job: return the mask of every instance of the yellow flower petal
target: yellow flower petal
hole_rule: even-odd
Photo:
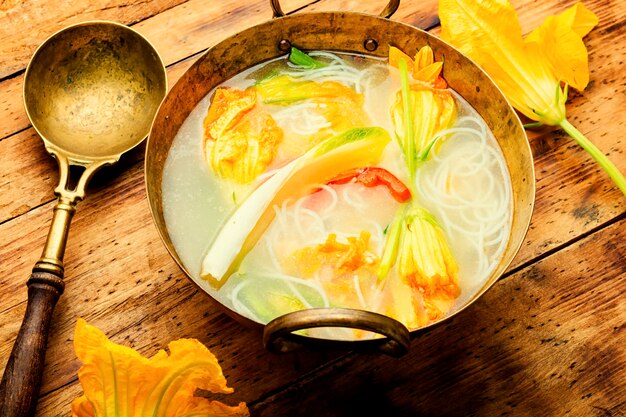
[[[443,66],[443,62],[435,62],[421,69],[416,73],[414,73],[413,78],[418,81],[424,82],[428,85],[433,85],[435,81],[440,74]]]
[[[557,19],[561,20],[569,27],[577,33],[579,37],[583,38],[597,25],[599,21],[598,17],[581,3],[577,3],[558,16]]]
[[[407,229],[401,239],[398,263],[398,271],[400,276],[406,284],[418,289],[427,297],[435,296],[453,299],[459,295],[460,291],[458,284],[458,267],[450,250],[444,234],[432,215],[422,208],[412,207],[405,218],[403,227]]]
[[[448,90],[441,90],[433,89],[417,84],[410,87],[409,98],[411,103],[413,126],[413,138],[415,145],[415,149],[419,152],[425,149],[439,132],[450,127],[456,118],[457,110],[454,99]],[[396,134],[400,138],[405,138],[404,113],[404,109],[402,97],[402,93],[398,91],[392,111],[392,120]]]
[[[542,60],[549,62],[552,71],[558,79],[579,90],[583,90],[589,82],[589,75],[587,51],[580,34],[587,34],[597,23],[597,17],[580,3],[560,15],[547,17],[543,23],[526,37],[525,42],[527,46],[534,43],[536,50],[540,52]]]
[[[96,415],[96,412],[91,402],[86,398],[88,397],[84,396],[74,399],[71,405],[71,411],[73,417],[92,417]]]
[[[168,344],[169,356],[163,349],[149,359],[144,357],[134,350],[111,342],[100,330],[87,324],[83,319],[79,319],[76,326],[74,344],[76,354],[83,364],[77,373],[85,394],[72,402],[72,416],[77,417],[112,416],[119,417],[173,417],[189,415],[205,416],[214,415],[247,416],[248,412],[244,402],[234,407],[226,406],[220,403],[194,397],[195,389],[203,389],[218,393],[230,393],[233,389],[226,387],[226,382],[216,358],[204,345],[193,339],[182,339]]]
[[[515,10],[507,0],[439,0],[439,13],[442,29],[441,36],[475,61],[482,67],[483,63],[481,57],[485,53],[503,60],[511,53],[520,53],[523,49],[523,43],[521,27]]]
[[[535,65],[531,65],[532,60],[525,57],[520,59],[528,69],[526,73],[512,71],[510,63],[505,61],[504,65],[494,57],[488,56],[483,57],[485,63],[483,67],[493,79],[506,97],[516,109],[529,118],[550,125],[555,125],[565,117],[565,107],[555,106],[555,90],[559,87],[559,80],[555,77],[540,51],[536,50],[532,52],[535,45],[527,46],[531,56],[535,57]],[[550,117],[542,116],[549,113]]]
[[[415,60],[414,72],[420,71],[425,68],[434,63],[434,54],[432,48],[427,45],[423,47],[416,53]]]
[[[414,61],[406,54],[402,51],[396,47],[390,45],[389,50],[389,64],[394,67],[399,68],[399,63],[402,59],[406,62],[409,73],[413,73],[414,69]]]
[[[557,124],[565,117],[565,109],[555,104],[555,92],[559,84],[559,79],[554,73],[548,59],[534,47],[524,43],[519,22],[514,9],[507,0],[439,0],[439,14],[442,25],[442,37],[473,59],[491,76],[515,108],[531,119],[552,125]]]
[[[249,183],[265,170],[275,157],[279,146],[283,138],[283,131],[268,112],[256,105],[257,94],[254,88],[243,90],[231,88],[218,88],[213,97],[204,122],[205,144],[205,156],[217,176],[228,179],[241,184]]]
[[[419,300],[423,297],[419,291],[409,286],[394,276],[388,280],[387,286],[388,290],[387,299],[384,304],[386,307],[384,311],[385,314],[401,322],[410,329],[416,329],[428,324],[428,320],[420,306]]]

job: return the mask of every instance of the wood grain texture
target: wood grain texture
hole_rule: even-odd
[[[150,218],[143,183],[143,146],[124,158],[120,165],[98,174],[90,186],[86,200],[78,205],[66,253],[66,290],[54,314],[37,416],[69,415],[69,403],[82,392],[75,378],[79,364],[72,350],[73,329],[78,316],[103,329],[112,339],[150,355],[177,337],[197,337],[217,355],[231,386],[237,389],[230,402],[248,401],[257,415],[301,414],[305,411],[326,410],[328,415],[353,415],[354,409],[365,415],[421,412],[425,415],[561,415],[570,409],[571,415],[624,415],[624,394],[613,386],[623,378],[624,308],[619,309],[624,290],[623,232],[626,200],[582,150],[560,132],[545,129],[529,134],[537,172],[537,203],[531,229],[513,267],[528,265],[496,286],[480,303],[440,329],[414,341],[409,362],[338,352],[305,352],[285,357],[270,355],[262,349],[260,331],[246,328],[226,317],[182,275],[162,245]],[[0,32],[13,33],[11,50],[3,49],[0,73],[13,74],[0,82],[0,292],[0,369],[4,367],[26,306],[26,277],[41,252],[52,211],[58,169],[29,125],[21,104],[21,74],[35,46],[56,29],[87,16],[128,22],[151,40],[167,61],[170,86],[203,50],[227,36],[271,17],[267,0],[213,2],[179,1],[85,3],[47,2],[47,13],[41,12],[41,0],[19,3],[11,0],[0,3]],[[600,25],[584,40],[590,51],[591,83],[583,94],[572,92],[567,108],[572,122],[609,155],[621,171],[626,173],[626,143],[622,134],[626,120],[626,75],[622,70],[626,49],[626,2],[585,1],[586,5],[600,16]],[[515,0],[525,32],[533,29],[546,16],[563,10],[575,2]],[[436,25],[436,0],[404,1],[393,19],[423,27]],[[305,9],[378,12],[386,1],[323,0]],[[282,8],[290,11],[311,2],[303,0],[287,0]],[[16,29],[27,20],[35,29],[24,38]],[[30,8],[19,20],[7,12]],[[366,397],[364,404],[351,400]]]
[[[544,167],[537,171],[540,198],[545,183],[547,194],[555,197],[550,204],[550,199],[538,198],[538,202],[548,202],[544,204],[538,204],[536,217],[541,217],[539,224],[559,223],[559,235],[540,241],[531,234],[529,239],[536,243],[527,257],[521,260],[525,262],[548,250],[560,246],[587,228],[600,225],[624,210],[624,203],[618,191],[586,154],[564,135],[549,130],[530,135],[535,158],[549,158]],[[574,94],[568,106],[573,122],[601,148],[607,152],[622,171],[626,170],[624,154],[626,145],[619,134],[624,122],[598,124],[595,119],[601,114],[603,120],[618,120],[626,99],[626,88],[624,75],[617,72],[614,65],[597,65],[595,61],[596,51],[603,51],[601,59],[608,57],[621,60],[626,52],[623,46],[626,32],[623,26],[609,33],[623,42],[612,42],[607,46],[600,34],[615,25],[616,13],[605,15],[600,27],[585,38],[590,50],[590,65],[602,82],[596,83],[593,77],[588,92],[598,97],[597,101],[591,101],[579,94]],[[15,184],[22,182],[19,189],[27,189],[29,183],[38,188],[32,193],[25,193],[27,199],[30,195],[37,197],[34,202],[25,202],[18,199],[8,212],[17,215],[45,200],[48,191],[39,183],[27,181],[14,170],[9,180],[16,180]],[[420,16],[420,23],[426,24],[436,11],[435,1],[424,5],[419,12],[403,10],[402,5],[396,17],[409,19],[416,15]],[[215,32],[203,33],[210,42],[220,39]],[[594,188],[598,182],[611,190],[599,190],[600,196],[596,196]],[[586,179],[577,192],[571,192],[572,182],[582,182]],[[177,27],[169,27],[171,32],[185,31],[186,26],[182,24]],[[0,222],[12,218],[0,211]],[[367,7],[373,13],[380,4],[372,4]],[[8,175],[0,165],[0,179]],[[331,8],[333,1],[319,3]],[[166,13],[170,13],[183,8],[179,5]],[[582,163],[585,167],[581,177],[579,167]],[[194,49],[200,49],[200,42],[196,40]],[[170,76],[170,82],[174,82],[178,76]],[[12,163],[8,163],[5,169],[13,169]],[[180,74],[176,65],[171,69]],[[590,203],[589,195],[593,195],[594,202]],[[150,19],[142,23],[149,27]],[[150,39],[150,31],[146,29],[145,33]],[[626,12],[626,4],[621,4],[622,9]],[[30,152],[30,148],[22,147],[25,152]],[[337,7],[346,2],[339,1]],[[155,29],[163,26],[155,24]],[[32,147],[38,145],[33,140]],[[12,140],[21,140],[21,136]],[[6,147],[15,147],[12,143]],[[196,39],[203,38],[197,34]],[[251,13],[247,8],[245,13]],[[599,106],[603,111],[599,113]]]
[[[52,327],[44,379],[41,391],[43,396],[76,380],[77,361],[73,360],[68,364],[68,358],[74,358],[71,342],[76,318],[81,316],[104,330],[116,341],[130,345],[145,353],[153,354],[168,343],[171,334],[177,334],[181,337],[196,337],[206,344],[220,359],[226,361],[224,371],[233,387],[254,380],[259,387],[269,390],[275,389],[319,361],[325,362],[325,354],[305,356],[295,363],[265,352],[262,347],[260,329],[252,331],[224,316],[203,293],[199,293],[171,260],[152,225],[145,197],[139,165],[134,165],[115,180],[114,190],[104,189],[94,194],[78,206],[72,227],[83,231],[79,234],[71,231],[65,258],[66,272],[66,290],[57,307],[57,314]],[[15,317],[23,314],[23,303],[1,313],[0,328],[17,331],[20,323]],[[34,210],[42,212],[40,223],[27,219],[15,228],[23,230],[31,225],[35,229],[41,228],[53,203]],[[0,342],[0,356],[5,364],[14,336],[7,336],[3,330]],[[16,280],[13,285],[8,286],[7,293],[16,292],[22,299],[25,288],[22,281]],[[261,381],[260,374],[270,375],[273,368],[282,369],[283,378],[271,378]],[[13,257],[16,247],[10,247],[0,258],[13,258],[13,263],[23,263]],[[129,207],[125,199],[133,197],[141,203]],[[2,229],[1,235],[16,229]],[[246,396],[246,402],[254,399]]]
[[[312,377],[294,384],[288,389],[254,404],[251,411],[255,416],[289,415],[313,415],[336,416],[352,415],[437,416],[567,416],[622,415],[626,410],[623,388],[626,377],[626,351],[622,348],[626,337],[626,311],[623,307],[623,294],[626,289],[626,250],[622,242],[626,239],[626,221],[622,221],[499,282],[478,302],[444,326],[414,340],[410,354],[398,360],[380,356],[351,355]]]
[[[44,0],[31,0],[27,1],[5,1],[0,4],[0,54],[3,58],[0,68],[0,80],[23,70],[26,66],[33,52],[50,35],[66,26],[88,20],[111,20],[126,24],[134,23],[173,7],[185,0],[157,0],[148,2],[140,0],[101,0],[85,2],[61,1],[54,3]],[[24,28],[29,28],[29,30],[18,30]]]
[[[7,42],[17,44],[16,49],[6,56],[10,59],[0,62],[0,109],[6,118],[0,126],[0,140],[20,130],[27,128],[30,124],[23,108],[21,93],[23,82],[23,71],[36,47],[52,34],[67,25],[94,18],[111,20],[130,25],[151,41],[161,56],[166,66],[173,64],[209,47],[219,41],[243,28],[266,21],[271,18],[271,10],[267,1],[259,0],[243,2],[230,0],[225,2],[191,0],[184,2],[180,0],[168,1],[135,2],[131,3],[118,0],[107,6],[105,11],[98,12],[99,1],[87,6],[88,2],[72,2],[74,8],[81,10],[77,15],[68,17],[66,10],[57,10],[59,21],[51,21],[55,16],[50,14],[42,15],[32,11],[16,21],[12,21],[13,12],[0,12],[0,27],[3,27],[2,20],[11,21],[17,28],[20,20],[28,20],[39,29],[28,37],[20,37],[20,31],[4,34]],[[293,0],[287,3],[286,11],[304,7],[310,0]],[[34,8],[42,5],[23,3],[14,8]],[[3,81],[3,75],[14,74]],[[5,27],[9,33],[11,25]],[[138,24],[132,24],[141,20]]]

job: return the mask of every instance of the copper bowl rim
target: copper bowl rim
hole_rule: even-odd
[[[413,38],[426,39],[437,55],[439,47],[445,47],[447,53],[444,68],[444,76],[455,90],[459,91],[448,78],[451,54],[456,58],[462,57],[460,65],[471,67],[471,73],[481,78],[485,84],[489,86],[490,101],[497,102],[500,112],[505,115],[516,138],[514,142],[519,148],[523,166],[523,181],[521,203],[513,195],[513,221],[522,216],[514,225],[517,229],[515,242],[511,241],[512,229],[509,235],[509,239],[501,260],[484,284],[463,306],[447,314],[440,320],[410,331],[411,335],[428,330],[448,320],[462,312],[477,300],[502,277],[522,245],[529,227],[535,199],[535,175],[531,149],[522,123],[517,114],[493,80],[474,62],[457,49],[431,34],[420,29],[404,23],[368,14],[355,12],[303,12],[284,17],[276,18],[243,30],[223,40],[210,48],[197,59],[172,88],[163,101],[155,117],[147,142],[145,164],[145,180],[151,214],[157,230],[169,253],[181,269],[194,284],[205,293],[227,314],[241,323],[255,327],[263,325],[244,316],[224,305],[210,294],[195,281],[180,260],[170,239],[162,215],[160,190],[155,191],[154,156],[157,139],[157,131],[162,128],[162,122],[172,118],[173,113],[167,113],[168,100],[177,100],[171,96],[179,94],[177,87],[195,78],[205,79],[197,74],[202,71],[204,65],[218,52],[226,55],[225,50],[256,33],[276,32],[273,56],[267,59],[257,60],[254,64],[262,63],[271,58],[286,54],[278,49],[280,39],[290,39],[304,22],[317,22],[323,25],[331,22],[359,24],[361,39],[366,40],[371,36],[373,26],[380,26],[395,30],[403,34],[410,33]],[[365,49],[364,43],[351,49],[315,48],[308,47],[311,43],[309,38],[292,42],[303,49],[319,49],[382,56],[387,55],[380,52],[386,50],[384,43],[379,40],[377,54]],[[402,44],[415,44],[416,40],[408,40],[403,37],[403,41],[393,43],[405,51]],[[518,163],[505,155],[508,168],[512,178],[511,163]],[[224,70],[224,66],[217,66],[215,73]],[[504,151],[500,137],[496,136],[500,147]],[[346,30],[338,29],[339,36],[345,34]],[[222,81],[231,77],[227,71]],[[347,343],[364,343],[364,341],[348,341]],[[467,97],[459,93],[476,108]],[[169,138],[168,151],[173,138]],[[314,33],[321,33],[318,29],[314,29]],[[195,100],[192,110],[199,100]],[[484,117],[482,110],[476,109]],[[362,26],[364,19],[368,24]]]

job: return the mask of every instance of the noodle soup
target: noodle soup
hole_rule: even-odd
[[[171,239],[188,273],[213,297],[238,313],[262,324],[294,310],[316,307],[347,307],[383,313],[400,321],[412,330],[437,321],[461,307],[480,289],[498,263],[507,244],[512,216],[511,185],[504,158],[493,135],[475,110],[436,77],[433,86],[413,77],[403,84],[404,73],[384,60],[315,50],[294,63],[284,57],[256,66],[234,77],[208,94],[188,117],[175,138],[165,163],[162,188],[164,216]],[[315,329],[317,337],[354,338],[360,334]],[[424,135],[423,145],[406,139]],[[430,109],[432,118],[423,117],[422,109]]]

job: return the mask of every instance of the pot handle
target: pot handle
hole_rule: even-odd
[[[368,347],[393,357],[399,357],[404,355],[408,352],[410,343],[410,334],[408,329],[400,322],[392,318],[377,313],[360,310],[340,308],[315,308],[292,312],[279,317],[268,323],[264,328],[263,341],[265,348],[274,353],[285,353],[309,344],[319,344],[337,347],[352,348],[360,344],[364,348]],[[383,338],[361,341],[357,344],[353,341],[345,341],[320,339],[295,335],[294,331],[322,327],[338,327],[364,330],[374,332],[387,337]]]
[[[379,15],[380,17],[389,18],[395,13],[399,6],[401,0],[390,0],[386,7],[384,9]],[[269,0],[273,11],[273,17],[276,18],[286,16],[282,9],[280,5],[280,0]]]

